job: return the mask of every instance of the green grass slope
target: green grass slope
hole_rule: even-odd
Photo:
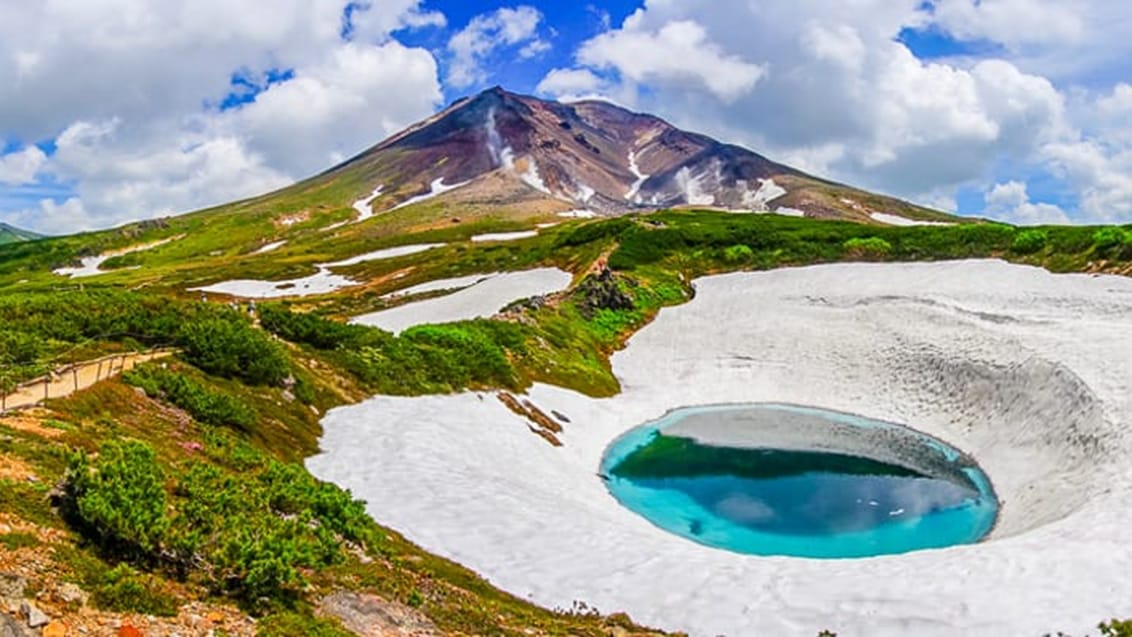
[[[0,222],[0,245],[20,242],[31,241],[42,238],[42,235],[23,230],[7,224]]]

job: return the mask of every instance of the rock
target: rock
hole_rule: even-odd
[[[53,621],[45,627],[42,633],[42,637],[67,637],[67,625],[58,621]]]
[[[212,623],[221,623],[225,620],[225,616],[221,613],[217,611],[213,611],[208,613],[206,617],[207,620]]]
[[[25,594],[27,583],[27,579],[17,574],[9,573],[0,573],[0,599],[7,600],[22,600]]]
[[[26,619],[27,625],[32,628],[37,628],[46,624],[50,621],[49,617],[35,606],[32,602],[25,600],[21,605],[21,612]]]
[[[289,390],[284,389],[281,394],[284,400],[289,403],[295,401],[295,395]]]
[[[73,583],[64,583],[58,587],[55,594],[58,600],[64,603],[71,604],[77,604],[81,606],[85,606],[89,598],[89,594]]]
[[[6,614],[0,613],[0,637],[28,637],[28,632],[17,620]]]
[[[117,632],[117,637],[145,637],[143,633],[132,625],[126,624],[121,626]]]
[[[400,603],[388,601],[378,596],[344,591],[340,591],[326,597],[319,603],[319,613],[337,618],[349,630],[362,637],[426,637],[440,634],[435,625],[419,611]]]

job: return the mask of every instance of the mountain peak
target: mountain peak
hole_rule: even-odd
[[[330,172],[355,172],[371,191],[381,186],[381,195],[369,203],[375,211],[388,211],[444,195],[444,200],[489,206],[515,202],[609,215],[642,210],[683,206],[870,220],[876,196],[816,179],[743,148],[679,129],[658,117],[634,112],[602,100],[590,100],[568,104],[512,93],[498,85],[457,101],[443,111],[403,131]],[[897,208],[932,213],[883,197],[884,208],[875,211],[890,213]]]

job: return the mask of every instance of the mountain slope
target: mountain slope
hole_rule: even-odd
[[[583,209],[607,216],[640,210],[688,206],[759,212],[778,211],[791,215],[875,222],[874,213],[895,215],[914,220],[948,220],[948,216],[903,202],[815,178],[738,146],[722,143],[703,135],[683,131],[654,116],[635,113],[601,100],[566,104],[517,95],[495,88],[455,103],[446,110],[386,140],[323,175],[329,177],[359,176],[378,193],[370,203],[375,211],[387,211],[439,196],[452,203],[553,202],[563,209]]]
[[[4,223],[0,221],[0,245],[4,244],[35,240],[43,237],[33,232],[23,230]]]

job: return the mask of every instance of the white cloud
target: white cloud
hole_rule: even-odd
[[[1015,49],[1034,44],[1056,44],[1073,43],[1085,37],[1084,3],[1061,0],[937,0],[935,4],[933,22],[963,40],[989,40]]]
[[[533,57],[550,46],[538,37],[538,28],[543,18],[542,14],[533,7],[524,5],[514,8],[503,8],[474,17],[465,28],[454,34],[447,44],[451,59],[446,82],[456,88],[465,88],[485,81],[488,76],[483,64],[492,53],[500,49],[526,43],[522,51],[526,52],[526,57]]]
[[[590,95],[610,88],[609,83],[588,69],[574,69],[558,68],[549,72],[541,81],[536,88],[537,93],[551,95],[568,100],[579,96]]]
[[[750,92],[765,72],[762,67],[729,53],[708,38],[707,29],[691,19],[668,21],[654,30],[646,26],[641,11],[628,19],[621,29],[606,32],[585,43],[577,53],[579,63],[598,69],[614,69],[624,78],[638,84],[647,82],[676,88],[690,86],[705,87],[719,99],[730,102]]]
[[[353,10],[351,42],[341,40],[344,0],[254,0],[233,4],[225,0],[167,3],[156,0],[92,0],[80,3],[0,1],[0,119],[8,135],[27,144],[57,137],[58,153],[37,167],[37,172],[74,185],[75,202],[49,203],[17,216],[35,230],[64,231],[187,210],[252,195],[313,173],[432,112],[441,100],[435,60],[426,50],[405,47],[390,36],[393,30],[442,25],[443,15],[419,10],[420,0],[382,0]],[[262,77],[270,69],[292,69],[293,78],[271,86],[252,103],[224,112],[202,106],[217,103],[231,90],[230,76]],[[65,221],[68,211],[85,219],[79,226]]]
[[[987,214],[996,219],[1020,225],[1063,224],[1069,223],[1069,218],[1060,207],[1049,204],[1031,202],[1026,184],[1016,181],[1011,181],[995,185],[985,196]]]
[[[47,160],[46,154],[37,147],[31,146],[22,150],[0,155],[0,185],[18,186],[35,183],[36,177]]]

